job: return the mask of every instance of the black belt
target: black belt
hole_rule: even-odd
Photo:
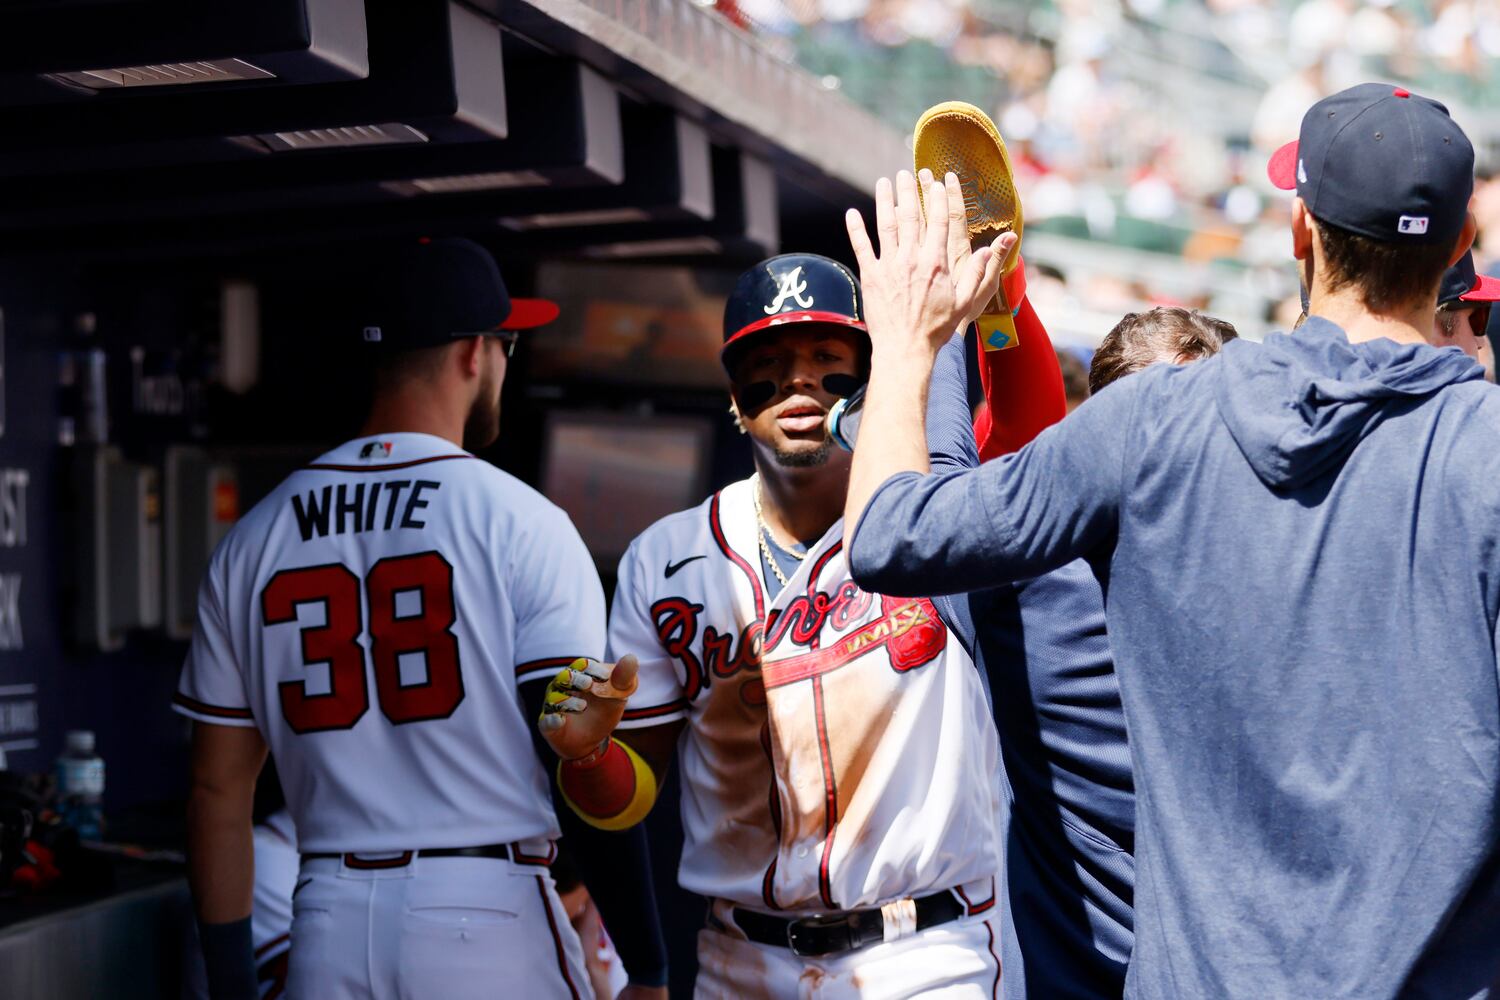
[[[555,854],[555,847],[550,847],[547,856],[527,855],[518,844],[493,844],[473,847],[453,848],[435,848],[406,851],[386,857],[373,857],[356,853],[319,852],[301,854],[302,860],[325,859],[340,859],[346,867],[356,870],[378,870],[405,867],[416,857],[461,857],[512,860],[517,863],[544,866],[549,865]]]
[[[884,919],[879,908],[797,918],[778,917],[736,907],[732,911],[733,921],[750,941],[787,948],[800,957],[819,957],[858,949],[884,940]],[[916,916],[915,929],[920,930],[949,922],[965,914],[965,908],[950,891],[945,890],[913,900]]]

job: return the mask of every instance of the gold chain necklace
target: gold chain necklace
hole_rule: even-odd
[[[777,561],[766,540],[771,533],[764,519],[761,498],[761,486],[758,474],[753,475],[753,502],[757,520],[759,546],[771,571],[784,588],[788,583],[788,579],[782,572]],[[800,562],[805,559],[806,553],[798,553],[782,547],[778,542],[775,547]]]

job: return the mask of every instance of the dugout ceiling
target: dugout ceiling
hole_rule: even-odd
[[[0,254],[235,254],[324,241],[383,235],[461,233],[482,239],[506,258],[666,259],[737,264],[777,251],[790,235],[799,248],[846,257],[840,213],[850,204],[865,206],[874,176],[901,167],[909,156],[899,135],[691,0],[220,0],[0,0]]]

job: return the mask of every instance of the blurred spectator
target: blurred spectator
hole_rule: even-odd
[[[1057,348],[1056,353],[1063,380],[1066,400],[1067,412],[1071,413],[1089,397],[1089,370],[1077,354],[1066,348]]]
[[[1317,57],[1311,57],[1304,66],[1271,86],[1262,97],[1251,126],[1252,137],[1257,147],[1269,152],[1298,137],[1301,121],[1307,109],[1327,92],[1322,63]]]
[[[1285,298],[1276,305],[1272,317],[1272,326],[1275,330],[1284,332],[1293,330],[1298,326],[1303,316],[1303,310],[1300,294],[1295,294]]]
[[[1286,226],[1287,201],[1263,181],[1264,160],[1280,145],[1295,138],[1304,112],[1320,97],[1363,79],[1388,80],[1445,101],[1481,151],[1500,150],[1500,118],[1476,113],[1500,103],[1500,0],[1050,0],[695,0],[761,37],[769,46],[906,133],[922,109],[943,100],[966,99],[992,114],[1009,146],[1030,233],[1047,232],[1181,258],[1194,267],[1215,268],[1216,294],[1242,273],[1231,312],[1250,336],[1260,335],[1264,316],[1295,287]],[[1094,298],[1095,287],[1109,293],[1121,278],[1135,278],[1128,259],[1107,276],[1092,265],[1071,276],[1069,295],[1085,314],[1136,309],[1164,297],[1160,292],[1140,299]],[[1500,234],[1500,187],[1488,182],[1476,188],[1475,210],[1483,227]],[[1478,248],[1482,267],[1500,262],[1500,244]]]

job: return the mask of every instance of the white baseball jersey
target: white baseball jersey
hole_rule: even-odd
[[[679,881],[693,892],[762,910],[825,911],[861,907],[991,879],[999,868],[998,813],[1000,806],[998,743],[982,686],[972,662],[926,600],[890,598],[863,592],[850,579],[842,550],[842,522],[830,527],[779,594],[767,594],[762,578],[751,480],[732,484],[698,507],[663,518],[634,541],[622,561],[608,638],[611,655],[637,654],[641,678],[621,728],[641,727],[685,717],[690,723],[680,746],[685,842]]]
[[[198,623],[174,704],[177,711],[206,723],[259,727],[273,753],[304,852],[370,852],[483,845],[558,836],[547,775],[533,747],[532,725],[518,698],[517,682],[548,675],[576,656],[601,657],[604,645],[604,606],[597,571],[567,515],[525,484],[438,437],[402,433],[352,440],[293,474],[237,524],[214,553],[200,592]]]

